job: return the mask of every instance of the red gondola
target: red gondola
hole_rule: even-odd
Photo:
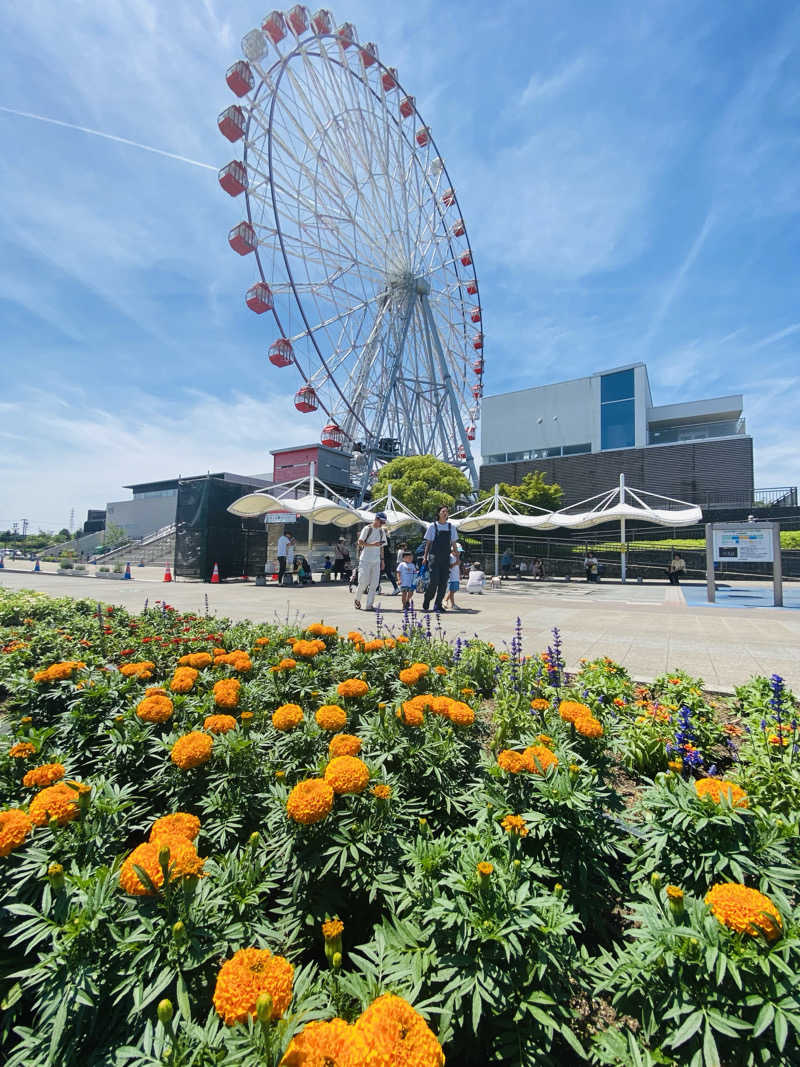
[[[464,235],[465,231],[465,224],[462,218],[458,218],[454,223],[451,230],[452,234],[456,237],[460,237]]]
[[[287,30],[286,24],[283,13],[278,10],[274,10],[262,21],[262,29],[270,38],[275,46],[286,36]]]
[[[479,323],[481,320],[481,310],[479,306],[475,306],[471,308],[470,315],[471,321],[474,323]]]
[[[218,179],[221,186],[227,193],[233,197],[240,195],[248,186],[247,170],[241,161],[231,161],[218,172]]]
[[[311,22],[314,30],[317,35],[322,35],[331,34],[333,30],[333,18],[331,12],[326,9],[320,9],[312,17]]]
[[[478,351],[482,350],[483,346],[483,333],[478,333],[474,335],[472,343],[474,349]]]
[[[466,292],[470,295],[475,295],[478,291],[478,287],[477,280],[473,278],[466,282]]]
[[[482,394],[482,386],[479,384],[477,384],[472,387],[472,393],[473,397],[477,400],[481,398]]]
[[[243,137],[244,135],[246,123],[245,115],[241,107],[237,105],[231,105],[220,114],[218,118],[218,127],[220,131],[229,141],[234,142]]]
[[[260,314],[273,309],[273,299],[271,291],[268,285],[264,282],[260,281],[251,286],[247,291],[245,299],[247,307],[257,314]]]
[[[458,449],[458,457],[461,461],[466,460],[466,455],[467,457],[466,451],[463,445],[460,445]]]
[[[430,140],[430,131],[429,127],[421,127],[416,134],[416,140],[419,146],[422,147],[426,146]]]
[[[360,47],[360,56],[362,64],[365,69],[374,64],[378,58],[378,54],[377,45],[373,42],[368,42]]]
[[[298,37],[302,36],[308,29],[309,23],[309,16],[307,8],[303,5],[297,3],[289,12],[287,17],[288,23],[293,33]]]
[[[474,424],[469,424],[466,428],[466,436],[469,441],[474,441],[476,437],[476,428]]]
[[[341,25],[336,32],[337,39],[344,50],[356,43],[356,30],[352,23],[346,22]]]
[[[455,192],[453,188],[448,188],[442,193],[441,200],[444,205],[448,207],[452,206],[455,202]]]
[[[277,367],[285,367],[290,365],[293,361],[293,348],[291,342],[285,338],[280,338],[273,343],[270,348],[268,357],[270,362]]]
[[[244,60],[239,60],[232,65],[226,73],[226,81],[231,90],[239,97],[244,96],[254,88],[255,84],[255,80],[251,69],[248,63]]]
[[[318,399],[314,390],[310,385],[305,385],[299,389],[295,397],[294,403],[297,410],[305,413],[309,413],[318,409]]]
[[[479,376],[482,375],[484,368],[484,362],[482,358],[478,358],[480,359],[476,359],[472,366],[474,373]]]
[[[323,428],[320,440],[323,445],[332,448],[339,448],[343,447],[345,439],[344,431],[335,423],[331,422]]]
[[[390,67],[382,73],[381,81],[384,91],[388,92],[396,88],[398,84],[397,79],[398,76],[396,68]]]
[[[254,252],[258,244],[255,232],[251,224],[247,221],[243,221],[229,231],[228,240],[232,249],[242,256]]]
[[[461,264],[465,266],[470,266],[472,263],[472,259],[471,250],[467,249],[460,257]]]
[[[415,98],[411,96],[407,96],[401,99],[399,106],[400,113],[403,118],[408,118],[413,114],[415,106]]]

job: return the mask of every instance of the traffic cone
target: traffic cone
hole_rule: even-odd
[[[127,562],[125,568],[124,579],[128,580],[132,579],[130,562]]]
[[[0,557],[0,569],[4,569],[4,558],[1,554]]]
[[[41,571],[39,558],[38,560],[38,557],[35,562],[34,571],[35,572],[39,572]]]
[[[211,584],[219,584],[220,580],[218,564],[215,561],[213,568],[212,574],[210,580]]]
[[[171,571],[168,563],[165,568],[165,571],[163,579],[164,582],[171,582],[172,578]]]

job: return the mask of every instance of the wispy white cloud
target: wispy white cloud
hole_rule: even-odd
[[[800,323],[795,323],[787,327],[769,335],[763,338],[752,346],[753,351],[756,351],[783,340],[788,337],[800,332]]]
[[[587,69],[589,61],[586,56],[577,56],[554,74],[548,77],[544,77],[537,72],[532,75],[519,100],[520,106],[525,107],[535,102],[544,102],[558,96],[578,81]]]

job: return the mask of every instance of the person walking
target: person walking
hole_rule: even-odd
[[[413,554],[407,547],[403,554],[402,560],[397,564],[397,577],[401,592],[402,600],[402,606],[404,609],[413,605],[413,599],[417,570],[413,562]]]
[[[434,611],[439,612],[446,612],[443,602],[449,579],[451,554],[455,555],[457,564],[460,559],[457,547],[457,529],[448,521],[449,513],[447,506],[438,508],[436,520],[429,525],[424,536],[423,564],[429,567],[429,583],[425,591],[423,601],[423,611],[430,610],[430,600],[434,598]]]
[[[358,540],[359,555],[358,560],[358,584],[354,604],[357,609],[361,609],[361,597],[366,595],[366,610],[372,610],[381,572],[384,568],[385,552],[388,540],[384,527],[387,519],[385,512],[377,512],[371,525],[365,526],[362,530]]]
[[[284,532],[278,537],[277,547],[278,569],[278,583],[281,584],[287,568],[287,552],[289,544],[289,536]]]
[[[506,580],[510,577],[510,573],[513,562],[513,557],[510,549],[507,548],[502,555],[500,563],[502,573],[501,578]]]
[[[344,538],[340,536],[335,546],[334,551],[333,573],[336,580],[342,580],[344,575],[345,565],[351,559]]]

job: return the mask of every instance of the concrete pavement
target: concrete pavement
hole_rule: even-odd
[[[725,692],[755,674],[780,673],[794,690],[800,693],[800,610],[764,608],[742,609],[687,605],[681,589],[661,584],[558,582],[511,581],[502,583],[502,590],[472,597],[461,591],[456,600],[464,609],[442,617],[442,627],[449,638],[478,636],[499,646],[511,640],[516,618],[521,618],[525,653],[533,653],[548,646],[554,625],[561,630],[568,669],[575,669],[580,659],[608,655],[628,668],[636,680],[647,681],[663,672],[680,667],[704,679],[709,688]],[[346,586],[316,584],[311,587],[256,587],[253,583],[212,585],[186,581],[163,584],[161,568],[133,568],[133,582],[96,577],[65,577],[55,574],[53,565],[42,564],[43,572],[34,575],[31,562],[6,561],[8,569],[0,571],[0,589],[37,589],[54,596],[90,597],[138,611],[160,598],[182,610],[204,614],[207,600],[209,614],[256,621],[306,623],[322,619],[344,631],[357,628],[369,633],[375,629],[375,615],[355,609]],[[400,628],[402,618],[399,597],[379,596],[386,627]]]

